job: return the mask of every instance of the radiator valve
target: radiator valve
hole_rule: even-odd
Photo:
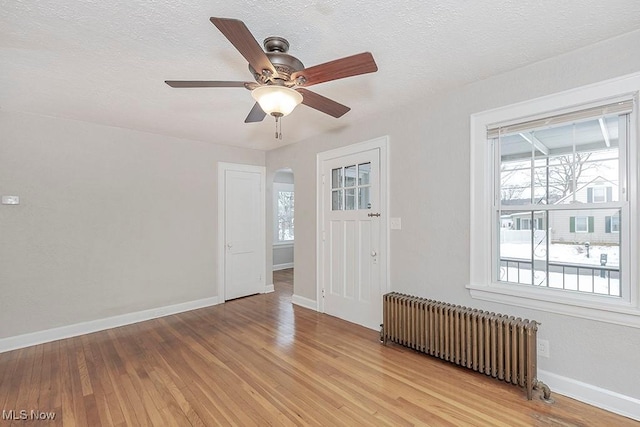
[[[543,394],[539,397],[546,403],[551,404],[555,403],[554,399],[552,398],[551,397],[551,391],[549,387],[544,383],[540,381],[536,380],[536,383],[535,383],[533,388],[536,390],[541,390]]]

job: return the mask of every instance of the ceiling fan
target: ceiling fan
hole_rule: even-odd
[[[168,80],[164,82],[174,88],[231,87],[245,88],[252,91],[252,95],[257,101],[245,119],[245,123],[258,122],[262,121],[267,113],[275,117],[277,127],[279,118],[287,115],[300,103],[337,118],[348,112],[350,108],[307,89],[306,87],[325,82],[377,71],[378,69],[371,53],[366,52],[342,58],[307,68],[295,57],[288,54],[289,44],[287,40],[281,37],[269,37],[264,40],[264,51],[242,21],[234,19],[211,17],[210,20],[245,58],[249,64],[249,69],[256,82],[228,81],[184,81]]]

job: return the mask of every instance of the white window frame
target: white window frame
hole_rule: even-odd
[[[278,196],[280,192],[295,192],[294,188],[294,184],[288,183],[274,182],[273,185],[273,234],[273,245],[278,246],[293,245],[295,238],[290,240],[279,240],[278,201]]]
[[[467,288],[473,298],[595,320],[640,328],[640,264],[630,260],[637,260],[640,224],[638,200],[640,199],[638,165],[621,164],[621,168],[626,169],[626,182],[621,181],[622,191],[628,198],[628,215],[623,216],[620,228],[628,232],[626,249],[621,249],[620,264],[627,267],[621,271],[623,287],[621,298],[601,295],[583,294],[555,289],[501,283],[494,279],[494,262],[497,252],[495,227],[492,208],[494,193],[494,154],[488,145],[487,128],[497,123],[518,123],[534,118],[571,112],[619,101],[634,99],[634,108],[631,114],[629,130],[630,138],[627,159],[638,159],[638,95],[640,88],[640,72],[630,75],[511,105],[471,115],[470,120],[471,165],[470,184],[471,188],[470,237],[470,282]]]

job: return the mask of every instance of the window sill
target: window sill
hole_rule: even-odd
[[[610,297],[596,297],[596,302],[591,295],[575,295],[571,297],[564,295],[564,291],[556,291],[552,289],[524,289],[519,286],[510,285],[494,284],[487,286],[471,284],[467,286],[473,299],[481,300],[533,309],[587,319],[637,328],[640,328],[640,310],[636,307],[623,301],[612,302]]]
[[[291,241],[275,242],[273,243],[273,247],[277,247],[281,248],[288,247],[292,247],[294,246],[294,242],[292,239]]]

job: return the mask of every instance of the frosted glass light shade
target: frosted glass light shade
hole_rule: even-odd
[[[259,104],[265,113],[279,117],[288,115],[293,111],[295,107],[301,103],[303,99],[302,95],[293,89],[283,86],[260,86],[251,92],[253,97]]]

